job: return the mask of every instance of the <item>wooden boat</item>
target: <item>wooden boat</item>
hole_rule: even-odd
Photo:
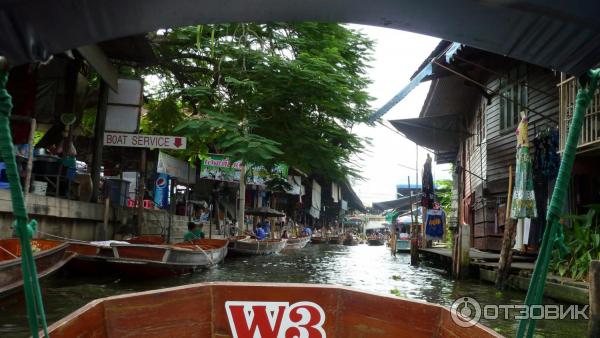
[[[8,239],[0,240],[0,298],[20,290],[23,283],[21,265],[21,248],[19,239],[14,238]],[[56,271],[69,261],[75,254],[65,252],[69,244],[62,241],[42,239],[31,239],[31,245],[39,279]]]
[[[383,237],[372,237],[367,239],[367,244],[370,246],[383,246],[385,243],[385,239],[384,241]]]
[[[283,250],[290,250],[301,249],[305,247],[311,239],[311,238],[306,236],[304,237],[296,237],[287,239],[286,245],[285,246]]]
[[[329,245],[330,244],[341,244],[341,238],[338,236],[330,236],[327,241]]]
[[[346,246],[355,246],[359,244],[359,242],[355,235],[346,235],[343,240],[342,244]]]
[[[327,243],[327,238],[320,236],[312,236],[310,241],[311,241],[312,244],[323,244]]]
[[[126,241],[132,244],[165,244],[166,240],[164,236],[160,235],[144,235],[140,236],[134,237]]]
[[[449,309],[438,305],[360,291],[338,286],[299,284],[239,283],[206,283],[188,285],[98,299],[87,304],[49,327],[50,336],[54,338],[71,337],[139,337],[143,336],[164,337],[276,337],[299,336],[299,332],[305,332],[307,337],[366,337],[373,338],[394,337],[399,338],[418,337],[477,337],[486,338],[502,336],[480,324],[465,328],[456,324],[453,320]],[[312,323],[308,332],[303,330],[301,323]]]
[[[285,246],[287,241],[286,239],[277,239],[261,240],[253,239],[248,236],[236,236],[238,237],[231,238],[229,242],[229,252],[235,255],[266,255],[281,252]]]
[[[227,254],[228,240],[204,239],[188,243],[181,243],[169,245],[135,244],[117,241],[81,243],[72,243],[69,250],[78,253],[75,264],[75,268],[85,272],[101,272],[107,269],[116,270],[124,274],[137,277],[160,277],[191,273],[199,268],[208,267],[220,263]]]

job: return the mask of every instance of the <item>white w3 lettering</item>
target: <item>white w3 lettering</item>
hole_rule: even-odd
[[[230,327],[234,338],[326,338],[326,334],[322,327],[325,321],[325,314],[322,308],[317,304],[310,302],[298,302],[291,305],[287,302],[234,301],[227,301],[225,305]]]

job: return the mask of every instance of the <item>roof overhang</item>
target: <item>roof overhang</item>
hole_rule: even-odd
[[[394,127],[412,141],[421,146],[435,151],[448,152],[454,152],[458,150],[460,140],[470,135],[463,123],[463,119],[458,115],[453,114],[451,115],[446,115],[408,119],[392,120],[389,121]]]
[[[154,31],[158,29],[204,23],[294,21],[349,22],[381,26],[415,32],[458,42],[484,50],[575,75],[579,75],[596,65],[600,58],[600,22],[597,17],[600,10],[600,1],[588,1],[575,3],[556,0],[487,1],[389,0],[362,1],[356,0],[258,0],[254,1],[232,0],[224,6],[222,1],[208,0],[182,0],[164,1],[160,0],[100,1],[58,0],[52,1],[24,0],[20,1],[3,1],[0,10],[0,31],[4,33],[0,43],[0,54],[6,56],[12,64],[20,64],[35,60],[45,60],[52,54],[79,47],[113,39]]]

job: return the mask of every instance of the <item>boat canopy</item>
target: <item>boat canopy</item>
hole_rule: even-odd
[[[116,0],[94,1],[66,0],[45,1],[41,0],[2,1],[0,7],[0,31],[4,33],[0,43],[0,55],[6,56],[13,65],[38,60],[46,60],[50,55],[86,45],[166,28],[205,23],[295,21],[349,22],[394,28],[438,37],[566,73],[579,75],[596,65],[600,57],[600,22],[597,18],[600,8],[600,1],[590,1],[574,3],[560,0],[482,1],[459,0],[449,1],[376,0],[372,1],[350,0],[258,0],[250,2],[243,0],[230,0],[227,5],[215,0],[142,0],[120,1]]]

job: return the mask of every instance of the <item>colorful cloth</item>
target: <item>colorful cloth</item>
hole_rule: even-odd
[[[445,213],[442,209],[431,209],[427,210],[426,223],[426,232],[427,240],[442,240],[444,235]]]
[[[429,209],[433,207],[433,203],[435,198],[434,192],[434,188],[432,170],[432,161],[428,153],[423,169],[422,178],[422,191],[421,206]]]
[[[532,176],[532,162],[528,146],[521,146],[517,151],[516,163],[515,182],[512,199],[510,217],[514,219],[525,218],[537,218],[537,213],[534,189],[534,182]]]

